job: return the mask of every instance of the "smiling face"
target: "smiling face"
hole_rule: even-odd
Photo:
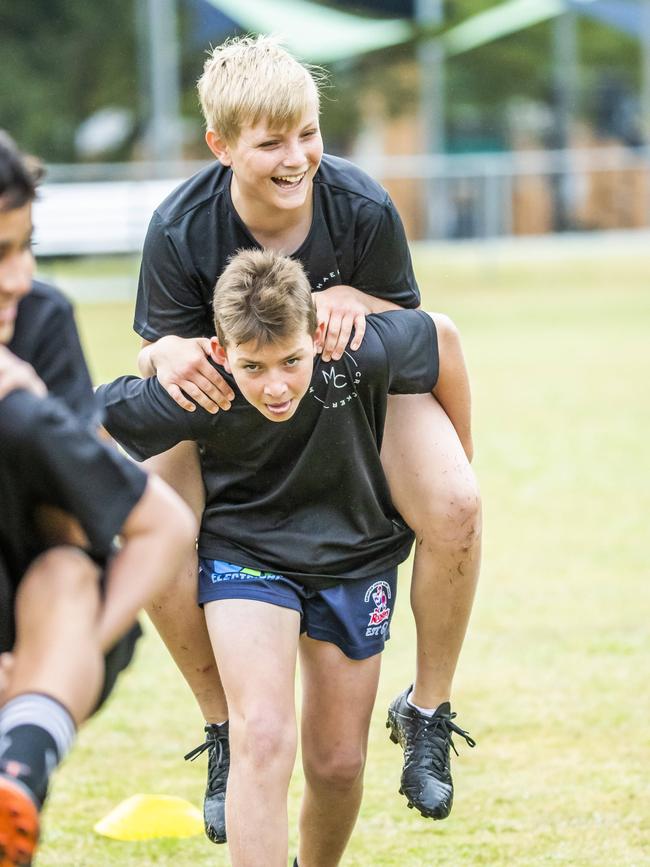
[[[304,332],[261,346],[253,341],[223,348],[216,337],[212,337],[212,352],[214,360],[232,374],[245,399],[266,418],[275,422],[287,421],[294,415],[302,398],[308,390],[312,377],[314,360],[319,333],[314,337]]]
[[[323,146],[319,125],[319,110],[316,90],[314,86],[301,116],[295,125],[285,129],[273,128],[266,120],[255,124],[244,124],[235,142],[227,144],[210,130],[205,136],[208,144],[221,163],[232,168],[233,174],[231,193],[234,205],[246,222],[257,223],[275,211],[287,211],[311,208],[312,181],[322,158]]]
[[[31,250],[32,223],[31,218],[31,201],[21,206],[7,211],[0,210],[0,344],[8,344],[13,336],[19,301],[30,291],[34,267],[34,262]]]

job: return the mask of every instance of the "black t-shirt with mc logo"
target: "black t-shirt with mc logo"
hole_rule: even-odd
[[[105,428],[139,461],[167,450],[180,441],[193,440],[199,443],[206,494],[206,505],[199,540],[199,555],[290,576],[310,587],[330,586],[343,580],[376,576],[405,560],[414,536],[393,507],[380,459],[388,393],[429,393],[438,378],[438,351],[435,327],[431,317],[422,311],[397,311],[368,317],[365,337],[358,351],[348,351],[338,362],[325,362],[317,356],[310,387],[292,418],[282,423],[270,421],[245,401],[229,373],[219,368],[237,395],[230,410],[211,415],[199,407],[191,413],[179,408],[155,378],[123,377],[98,389],[97,396],[105,411]]]

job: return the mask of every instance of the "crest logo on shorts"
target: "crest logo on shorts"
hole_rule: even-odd
[[[389,604],[391,597],[391,589],[389,584],[383,580],[378,580],[367,589],[364,599],[367,604],[372,600],[374,607],[369,616],[369,621],[366,630],[366,636],[371,636],[385,633],[388,627],[388,623],[390,619],[391,609]]]

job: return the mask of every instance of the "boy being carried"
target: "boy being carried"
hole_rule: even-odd
[[[138,361],[143,376],[156,375],[176,402],[191,413],[196,403],[212,412],[228,410],[232,389],[209,360],[209,338],[213,333],[211,303],[213,289],[229,258],[240,248],[259,247],[290,255],[302,263],[310,281],[320,321],[324,323],[323,359],[340,359],[354,329],[353,349],[361,342],[366,314],[419,306],[420,297],[401,220],[386,190],[359,168],[345,160],[324,153],[319,124],[319,70],[303,66],[270,36],[230,40],[211,51],[198,84],[208,147],[217,160],[181,184],[154,212],[144,247],[134,326],[146,345]],[[421,541],[415,552],[411,596],[417,631],[415,679],[391,704],[389,715],[393,733],[405,749],[401,786],[408,802],[426,816],[443,820],[452,808],[453,788],[449,764],[452,681],[468,622],[479,569],[481,523],[479,490],[469,462],[473,451],[468,430],[455,429],[431,395],[394,395],[389,401],[381,460],[396,509]],[[192,604],[197,561],[192,562],[150,607],[153,621],[197,699],[207,724],[208,780],[204,809],[207,835],[216,842],[225,842],[223,811],[228,755],[225,721],[228,713],[202,615]],[[204,492],[194,445],[185,443],[154,459],[153,467],[202,513]]]
[[[469,394],[463,358],[455,331],[447,319],[417,311],[399,311],[368,317],[364,339],[355,351],[348,347],[338,361],[325,362],[317,353],[323,334],[304,269],[296,261],[270,251],[244,250],[232,259],[217,283],[213,301],[216,335],[210,339],[211,358],[235,394],[229,413],[185,412],[156,379],[124,377],[97,390],[106,411],[106,429],[139,460],[162,452],[187,439],[199,443],[207,503],[199,538],[199,595],[229,705],[231,764],[226,797],[226,826],[234,866],[287,864],[287,792],[296,752],[294,685],[296,657],[300,658],[303,678],[302,749],[306,785],[300,820],[300,864],[317,867],[339,864],[360,807],[369,723],[377,687],[381,654],[388,632],[396,591],[396,566],[407,557],[414,536],[393,507],[379,456],[389,393],[434,393],[461,430],[469,430]]]

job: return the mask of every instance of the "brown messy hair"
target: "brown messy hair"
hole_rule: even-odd
[[[238,251],[230,260],[216,284],[213,299],[213,308],[216,334],[222,348],[251,342],[260,347],[289,338],[302,331],[312,336],[316,333],[318,320],[309,282],[302,266],[299,262],[270,250],[251,249]]]
[[[32,201],[36,196],[36,187],[43,174],[43,170],[39,161],[32,157],[21,153],[13,140],[4,130],[0,130],[0,212],[15,210]]]
[[[203,73],[197,82],[199,98],[207,129],[215,131],[227,144],[233,144],[238,138],[244,124],[255,125],[264,119],[273,127],[283,130],[297,125],[313,95],[319,98],[319,89],[326,77],[324,71],[317,67],[300,63],[272,36],[262,35],[255,37],[247,36],[228,40],[213,49],[205,63]]]

